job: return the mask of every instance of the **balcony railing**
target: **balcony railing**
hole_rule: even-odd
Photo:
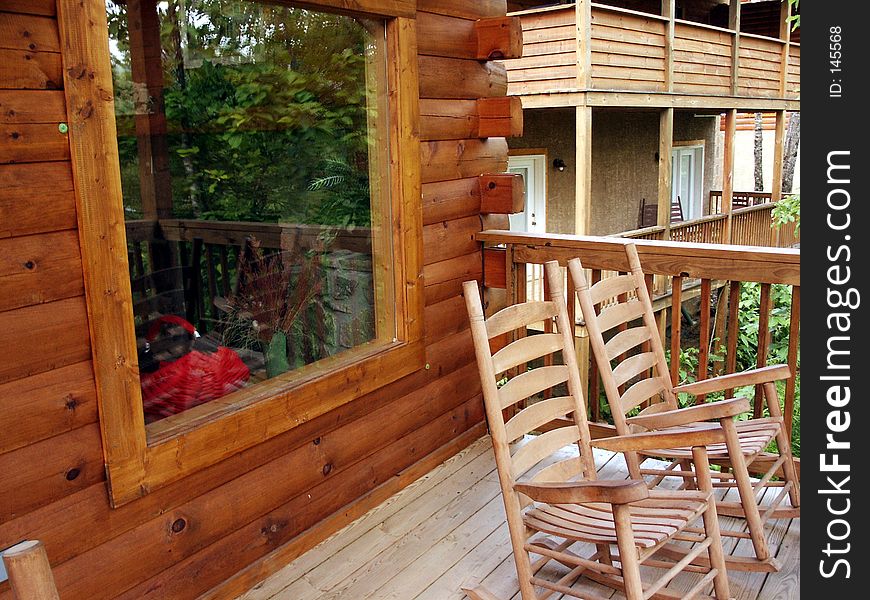
[[[786,361],[793,374],[784,389],[784,412],[787,430],[792,432],[796,392],[796,378],[799,374],[798,356],[800,321],[800,250],[779,249],[635,239],[649,288],[656,279],[665,280],[669,292],[656,301],[661,333],[673,357],[686,347],[682,334],[682,303],[690,294],[699,298],[700,308],[698,321],[696,379],[733,372],[738,369],[738,350],[742,321],[748,317],[746,309],[740,309],[741,288],[751,283],[759,286],[760,298],[757,316],[759,336],[754,360],[755,366],[765,366],[769,361],[771,318],[775,310],[773,285],[785,286],[790,292]],[[508,304],[526,299],[528,274],[550,260],[557,260],[564,266],[569,258],[580,257],[593,282],[630,270],[623,247],[627,240],[607,237],[587,237],[551,234],[541,235],[503,231],[483,231],[475,237],[484,244],[484,282],[486,287],[505,289]],[[576,302],[568,302],[570,316],[577,325],[577,346],[588,399],[600,399],[601,384],[586,343],[586,336]],[[601,423],[604,415],[600,402],[590,403],[590,419]],[[753,405],[754,416],[762,415],[763,396],[756,390]],[[671,378],[677,384],[680,377],[678,360],[671,360]],[[596,429],[601,436],[609,433],[607,426],[598,425]],[[566,289],[573,290],[573,283],[568,279]],[[544,283],[536,293],[545,294]]]
[[[575,5],[535,9],[513,13],[521,18],[524,37],[523,58],[505,61],[508,78],[508,94],[522,96],[591,90],[657,92],[713,96],[737,96],[757,98],[797,98],[799,93],[800,67],[800,45],[787,41],[676,19],[673,23],[673,41],[670,42],[671,21],[666,17],[592,3],[589,33],[589,79],[583,86],[580,67],[587,58],[577,51],[586,44],[579,44]]]
[[[771,227],[771,213],[776,204],[769,202],[770,194],[766,194],[768,201],[733,210],[732,217],[730,238],[726,239],[726,223],[728,218],[727,214],[715,214],[697,219],[671,224],[668,240],[673,241],[709,244],[731,244],[743,246],[757,246],[783,248],[793,247],[800,242],[799,234],[795,230],[795,223],[788,223],[778,227]],[[650,240],[665,240],[665,226],[653,226],[620,233],[619,237]]]

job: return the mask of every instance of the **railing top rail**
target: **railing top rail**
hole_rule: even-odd
[[[751,206],[743,207],[734,209],[732,215],[738,215],[745,214],[760,211],[770,210],[777,204],[774,202],[766,202]]]
[[[657,14],[634,10],[614,6],[598,3],[591,3],[591,7],[594,9],[605,10],[611,12],[615,12],[623,14],[628,14],[660,21],[664,22],[668,22],[670,19]]]
[[[709,215],[695,219],[673,223],[671,225],[671,230],[682,229],[697,225],[723,220],[727,218],[726,214],[717,213],[715,214]]]
[[[569,10],[573,12],[576,8],[572,3],[567,5],[560,5],[531,8],[507,13],[507,16],[520,16],[545,13],[550,12],[568,11]]]
[[[610,237],[627,238],[633,238],[641,236],[657,234],[664,231],[666,227],[659,225],[651,226],[627,231],[610,235]]]
[[[623,247],[629,243],[635,243],[646,272],[662,275],[795,285],[800,285],[800,250],[716,244],[711,244],[557,234],[544,235],[494,230],[476,233],[475,240],[490,244],[506,244],[514,246],[514,258],[516,262],[540,263],[550,260],[567,261],[570,257],[579,256],[587,268],[626,271],[628,266]]]
[[[785,40],[768,36],[757,34],[741,32],[741,37],[749,38],[767,41],[773,42],[777,43],[781,45],[785,44],[788,40]]]
[[[706,24],[682,19],[675,19],[675,23],[681,25],[690,26],[696,28],[716,31],[724,33],[731,35],[738,33],[734,30],[730,29]],[[741,33],[741,36],[746,34]]]

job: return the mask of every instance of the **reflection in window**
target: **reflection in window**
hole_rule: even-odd
[[[268,4],[225,0],[107,0],[119,150],[142,390],[147,423],[169,417],[251,385],[376,340],[393,339],[390,267],[389,214],[383,23]]]

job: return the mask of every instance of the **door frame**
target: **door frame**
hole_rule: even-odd
[[[543,209],[543,220],[540,226],[540,233],[545,233],[547,229],[548,199],[548,176],[549,154],[546,148],[524,148],[509,150],[508,163],[508,169],[511,169],[510,160],[524,157],[534,161],[532,167],[535,173],[534,189],[532,195],[536,203],[536,207]],[[527,192],[524,207],[524,214],[528,209],[529,194]]]
[[[684,220],[696,219],[704,216],[704,192],[706,147],[705,140],[687,140],[685,141],[674,141],[672,147],[672,165],[671,197],[673,202],[675,180],[679,175],[679,163],[674,155],[685,150],[693,150],[695,154],[694,160],[695,164],[692,177],[692,194],[695,200],[692,207],[689,203],[683,203]]]

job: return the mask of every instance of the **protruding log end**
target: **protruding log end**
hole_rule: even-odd
[[[477,60],[497,60],[517,58],[522,57],[523,39],[521,21],[519,17],[504,16],[476,20],[475,27],[477,42]]]

